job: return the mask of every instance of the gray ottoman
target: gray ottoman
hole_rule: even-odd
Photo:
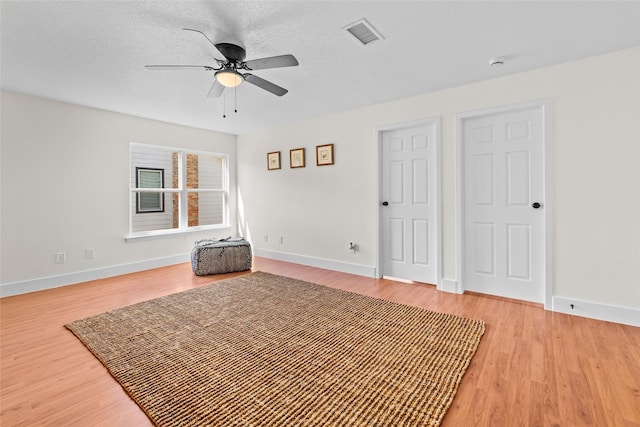
[[[197,241],[191,253],[192,271],[198,276],[243,271],[250,270],[252,266],[252,253],[250,244],[242,238],[228,238],[224,239],[210,239]]]

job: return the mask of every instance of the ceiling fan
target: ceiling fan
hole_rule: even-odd
[[[215,59],[217,66],[197,65],[145,65],[147,69],[155,70],[202,69],[215,72],[215,80],[208,93],[207,97],[220,97],[226,88],[233,88],[245,81],[263,89],[278,96],[284,96],[288,90],[250,73],[243,73],[239,71],[248,71],[295,66],[299,64],[296,58],[290,54],[245,61],[246,53],[244,47],[229,43],[213,43],[202,31],[186,28],[182,30],[200,33],[225,59]]]

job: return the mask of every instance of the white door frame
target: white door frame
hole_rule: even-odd
[[[382,143],[383,133],[389,131],[420,126],[434,125],[435,129],[435,141],[434,145],[435,171],[436,180],[435,185],[436,217],[436,254],[437,258],[436,263],[436,288],[442,291],[442,241],[441,212],[442,207],[441,198],[441,117],[432,117],[411,121],[379,126],[375,128],[375,134],[374,139],[376,146],[374,151],[376,176],[374,192],[374,196],[375,228],[374,232],[376,237],[376,254],[375,277],[382,277],[382,243],[383,236],[381,219],[382,185]]]
[[[457,274],[456,293],[463,293],[465,288],[464,265],[464,253],[463,246],[465,239],[464,214],[465,210],[464,165],[464,146],[463,123],[466,119],[475,118],[526,109],[541,108],[543,117],[543,157],[544,181],[543,185],[544,215],[544,240],[545,238],[543,264],[544,296],[544,307],[548,310],[552,309],[553,279],[553,231],[552,214],[554,207],[552,189],[552,155],[551,100],[545,99],[478,110],[456,114],[456,133],[457,145],[456,172],[457,212]]]

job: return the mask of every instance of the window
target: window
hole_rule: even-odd
[[[196,230],[228,227],[228,156],[221,154],[195,151],[135,143],[131,143],[130,148],[131,175],[130,182],[131,201],[130,216],[130,237],[166,234]]]
[[[136,167],[136,187],[140,189],[145,188],[151,188],[155,189],[164,188],[164,169],[157,169]],[[138,192],[136,200],[136,213],[159,212],[164,212],[164,194],[160,192]]]

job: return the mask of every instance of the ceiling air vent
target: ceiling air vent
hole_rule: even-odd
[[[343,28],[346,31],[356,38],[360,42],[365,45],[384,38],[366,19],[363,19],[358,21]]]

